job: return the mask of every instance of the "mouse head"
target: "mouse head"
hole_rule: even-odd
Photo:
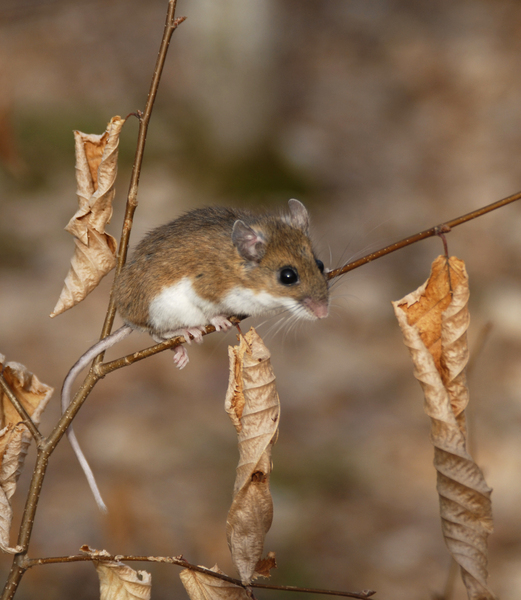
[[[244,284],[260,297],[261,292],[271,299],[274,303],[278,301],[278,307],[285,307],[299,317],[311,319],[322,318],[328,316],[329,300],[329,292],[322,261],[317,259],[313,250],[309,236],[309,215],[303,204],[293,198],[289,203],[289,215],[262,219],[250,226],[240,219],[235,222],[232,232],[232,241],[244,262],[242,272]]]

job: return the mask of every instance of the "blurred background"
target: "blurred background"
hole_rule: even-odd
[[[521,4],[512,0],[179,0],[177,14],[189,17],[174,34],[149,132],[132,245],[148,230],[194,207],[212,204],[283,209],[291,196],[301,199],[311,212],[318,255],[331,267],[521,190]],[[423,399],[390,304],[419,286],[429,275],[431,261],[443,250],[440,240],[430,239],[348,274],[334,284],[331,317],[287,331],[273,319],[258,327],[271,351],[282,408],[280,436],[273,454],[274,522],[264,547],[278,556],[272,583],[352,590],[374,588],[382,600],[430,600],[443,593],[450,561],[440,531],[428,418],[423,414]],[[53,320],[49,317],[61,290],[74,246],[64,228],[76,208],[72,129],[101,134],[112,115],[125,115],[144,107],[167,9],[165,0],[0,0],[0,351],[58,390],[69,367],[100,335],[112,274],[82,304]],[[222,406],[227,385],[227,345],[235,343],[235,333],[208,336],[201,347],[191,347],[189,367],[178,372],[168,351],[110,375],[98,384],[74,424],[111,512],[100,515],[67,440],[53,454],[43,490],[30,551],[31,557],[76,554],[81,544],[122,554],[175,555],[234,574],[224,535],[237,461],[236,434]],[[521,597],[521,248],[521,207],[514,204],[456,229],[448,236],[450,253],[465,260],[472,284],[470,346],[475,349],[488,322],[492,328],[470,375],[472,439],[476,457],[493,489],[495,532],[490,538],[490,585],[505,600]],[[33,568],[24,578],[16,599],[97,598],[98,579],[88,563]],[[118,237],[137,135],[137,121],[130,119],[122,134],[115,214],[108,230]],[[186,597],[174,566],[132,564],[152,572],[154,600]],[[19,522],[34,456],[32,448],[15,499],[15,523]],[[151,345],[147,335],[135,334],[108,354],[112,358]],[[42,430],[49,433],[59,414],[57,392],[44,414]],[[7,575],[12,557],[0,556],[0,577]],[[459,581],[451,599],[467,598]],[[259,592],[258,598],[283,598],[275,592]]]

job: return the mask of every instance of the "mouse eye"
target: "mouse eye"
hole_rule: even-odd
[[[299,282],[298,273],[296,269],[288,266],[289,267],[284,267],[280,270],[279,275],[279,280],[281,284],[286,285],[293,285]]]
[[[325,272],[324,271],[324,263],[320,260],[315,258],[317,266],[321,273]]]

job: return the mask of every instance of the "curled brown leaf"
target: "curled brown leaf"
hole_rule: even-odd
[[[0,395],[0,542],[0,550],[10,553],[20,552],[20,547],[9,547],[9,535],[12,519],[12,511],[10,500],[15,492],[17,482],[22,470],[31,438],[27,428],[6,394],[1,390]],[[42,413],[53,393],[53,388],[44,384],[22,364],[14,362],[5,363],[5,357],[0,354],[0,367],[3,371],[3,377],[25,409],[34,423],[38,424]]]
[[[469,296],[468,279],[464,264],[460,259],[440,256],[433,262],[430,279],[414,292],[392,304],[414,364],[414,375],[419,381],[424,393],[424,408],[431,421],[431,438],[435,451],[434,464],[437,471],[437,490],[439,495],[442,530],[447,547],[460,567],[469,600],[492,600],[494,596],[487,583],[488,573],[487,539],[492,530],[491,490],[487,485],[482,472],[466,450],[466,431],[464,411],[469,399],[465,370],[468,359],[468,347],[466,334],[469,324],[468,301]]]
[[[115,182],[117,174],[117,165],[119,138],[125,120],[118,116],[112,118],[103,135],[86,134],[78,131],[74,131],[75,141],[77,191],[79,207],[65,229],[74,236],[76,247],[61,295],[51,315],[53,317],[72,307],[81,301],[98,285],[101,280],[115,265],[116,261],[115,257],[117,246],[116,240],[109,234],[105,232],[105,227],[110,221],[113,209],[112,205],[115,194]]]
[[[275,384],[275,378],[270,361],[270,354],[253,327],[246,335],[241,337],[239,346],[229,348],[230,366],[230,378],[225,403],[225,407],[237,431],[240,458],[238,464],[233,498],[227,519],[227,537],[233,561],[245,586],[257,575],[265,575],[266,569],[262,567],[262,573],[255,572],[263,551],[265,536],[271,525],[273,516],[273,506],[269,485],[269,480],[272,467],[271,458],[271,449],[277,438],[280,406]]]

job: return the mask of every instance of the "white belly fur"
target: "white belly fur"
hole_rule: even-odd
[[[186,277],[176,284],[165,288],[151,303],[149,309],[149,319],[151,324],[156,331],[171,331],[181,328],[202,326],[207,325],[211,317],[221,314],[219,306],[200,297],[194,290],[190,279]]]

